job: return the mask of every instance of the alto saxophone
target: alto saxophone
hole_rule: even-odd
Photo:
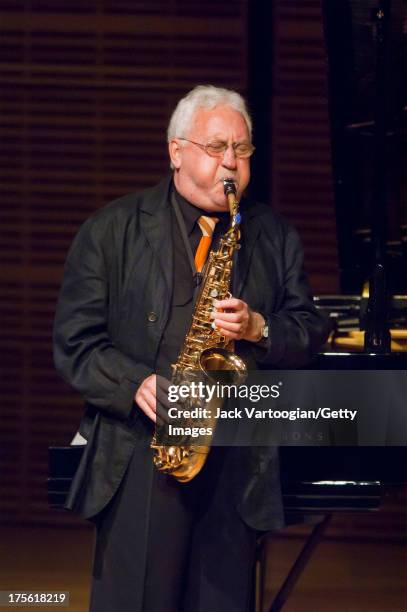
[[[231,296],[230,291],[234,252],[239,248],[240,232],[239,228],[241,219],[236,198],[236,185],[231,179],[224,179],[224,192],[229,204],[230,220],[229,228],[221,238],[217,250],[210,252],[209,257],[194,310],[190,327],[183,344],[176,364],[172,364],[172,376],[171,383],[175,385],[188,384],[202,374],[214,383],[217,373],[228,377],[228,382],[239,385],[246,377],[246,366],[243,360],[230,350],[230,341],[214,328],[211,316],[214,300],[222,300]],[[175,445],[159,444],[155,433],[151,445],[154,450],[153,462],[156,468],[160,471],[171,475],[181,482],[188,482],[198,474],[204,465],[210,449],[210,445],[198,445],[191,443],[192,438]],[[216,424],[214,417],[199,420],[199,426],[214,429]]]

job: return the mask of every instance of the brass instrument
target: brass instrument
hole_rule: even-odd
[[[203,375],[212,381],[228,379],[234,384],[240,384],[246,377],[246,365],[240,358],[228,349],[229,340],[214,328],[211,316],[214,300],[222,300],[231,296],[230,290],[234,251],[239,248],[240,230],[240,215],[236,198],[236,186],[232,180],[224,179],[224,189],[228,202],[231,219],[229,228],[221,238],[217,250],[210,253],[200,290],[195,306],[191,324],[178,358],[177,363],[172,366],[172,385],[178,385],[190,383]],[[151,446],[155,451],[153,461],[157,470],[173,475],[179,482],[187,482],[193,479],[202,469],[210,449],[209,445],[195,445],[190,442],[191,438],[176,445],[159,445],[155,433]],[[199,420],[199,426],[215,429],[215,417]],[[215,414],[215,407],[211,405],[210,413]]]

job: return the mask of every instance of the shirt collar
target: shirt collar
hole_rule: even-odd
[[[201,216],[205,213],[201,209],[197,207],[192,204],[178,192],[174,184],[173,183],[174,194],[183,216],[186,228],[188,235],[191,234],[200,216]]]
[[[219,220],[218,226],[224,231],[227,227],[230,216],[228,213],[209,213],[192,204],[178,192],[173,182],[174,194],[181,210],[188,235],[191,235],[200,216],[216,216]]]

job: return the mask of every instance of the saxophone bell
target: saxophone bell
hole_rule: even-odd
[[[223,384],[241,385],[245,380],[247,376],[247,371],[245,362],[236,354],[224,348],[219,347],[217,348],[208,348],[202,351],[199,361],[200,368],[209,379],[214,383],[219,382]]]

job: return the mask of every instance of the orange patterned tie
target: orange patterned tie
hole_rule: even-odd
[[[202,237],[198,246],[195,256],[195,265],[198,272],[202,272],[201,271],[205,264],[207,256],[212,240],[213,233],[217,222],[220,220],[215,217],[201,216],[197,221],[200,228],[202,232]]]

